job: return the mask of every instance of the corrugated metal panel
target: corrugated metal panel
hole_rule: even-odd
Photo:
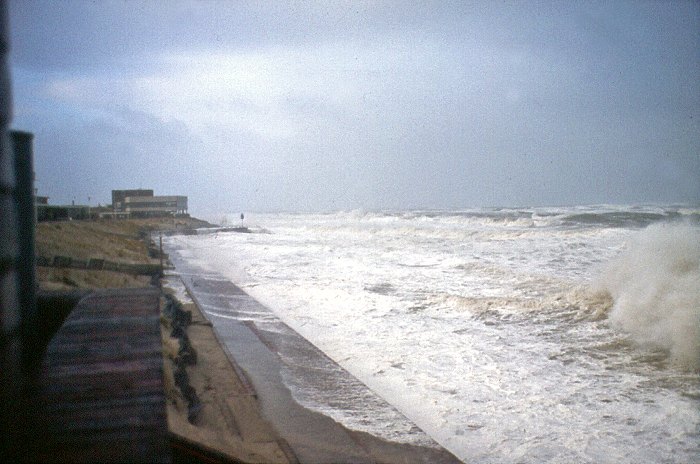
[[[159,316],[159,292],[154,289],[107,290],[92,294],[82,300],[69,316],[48,347],[41,378],[38,419],[42,427],[41,438],[35,445],[38,460],[73,462],[169,462],[170,458],[163,381],[162,351]]]

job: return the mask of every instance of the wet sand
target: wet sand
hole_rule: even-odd
[[[227,357],[214,333],[211,325],[194,304],[186,304],[183,309],[192,313],[192,323],[186,331],[197,356],[197,363],[187,367],[190,385],[195,389],[203,407],[192,424],[188,421],[187,404],[181,393],[175,385],[174,375],[175,367],[173,359],[177,351],[177,341],[170,337],[170,326],[166,323],[162,324],[164,344],[164,365],[168,424],[169,430],[185,443],[194,443],[204,448],[242,462],[288,463],[294,461],[270,424],[262,417],[255,393]]]

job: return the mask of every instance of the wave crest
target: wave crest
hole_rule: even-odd
[[[631,334],[636,341],[643,344],[650,344],[669,351],[673,363],[691,370],[700,370],[700,228],[686,224],[656,224],[644,229],[632,239],[623,253],[607,265],[595,283],[595,287],[608,292],[615,302],[609,316],[612,324]]]

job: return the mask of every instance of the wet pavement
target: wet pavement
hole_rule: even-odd
[[[339,462],[361,463],[366,462],[460,462],[402,414],[278,318],[275,314],[222,276],[201,271],[179,257],[176,250],[168,250],[176,271],[191,297],[212,324],[219,340],[232,361],[243,371],[257,394],[264,414],[302,463]],[[370,424],[373,433],[358,432],[338,422]]]

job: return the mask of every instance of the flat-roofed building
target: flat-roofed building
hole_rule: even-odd
[[[121,212],[125,206],[123,204],[126,197],[153,197],[155,192],[151,189],[132,189],[130,190],[112,190],[112,202],[113,208],[115,212]]]
[[[187,214],[187,196],[145,196],[133,197],[129,196],[124,199],[124,211],[133,216],[154,216]]]
[[[186,215],[188,209],[187,196],[157,196],[153,195],[153,190],[148,190],[141,189],[137,190],[112,190],[113,207],[114,215],[136,217],[150,217],[165,216]]]

